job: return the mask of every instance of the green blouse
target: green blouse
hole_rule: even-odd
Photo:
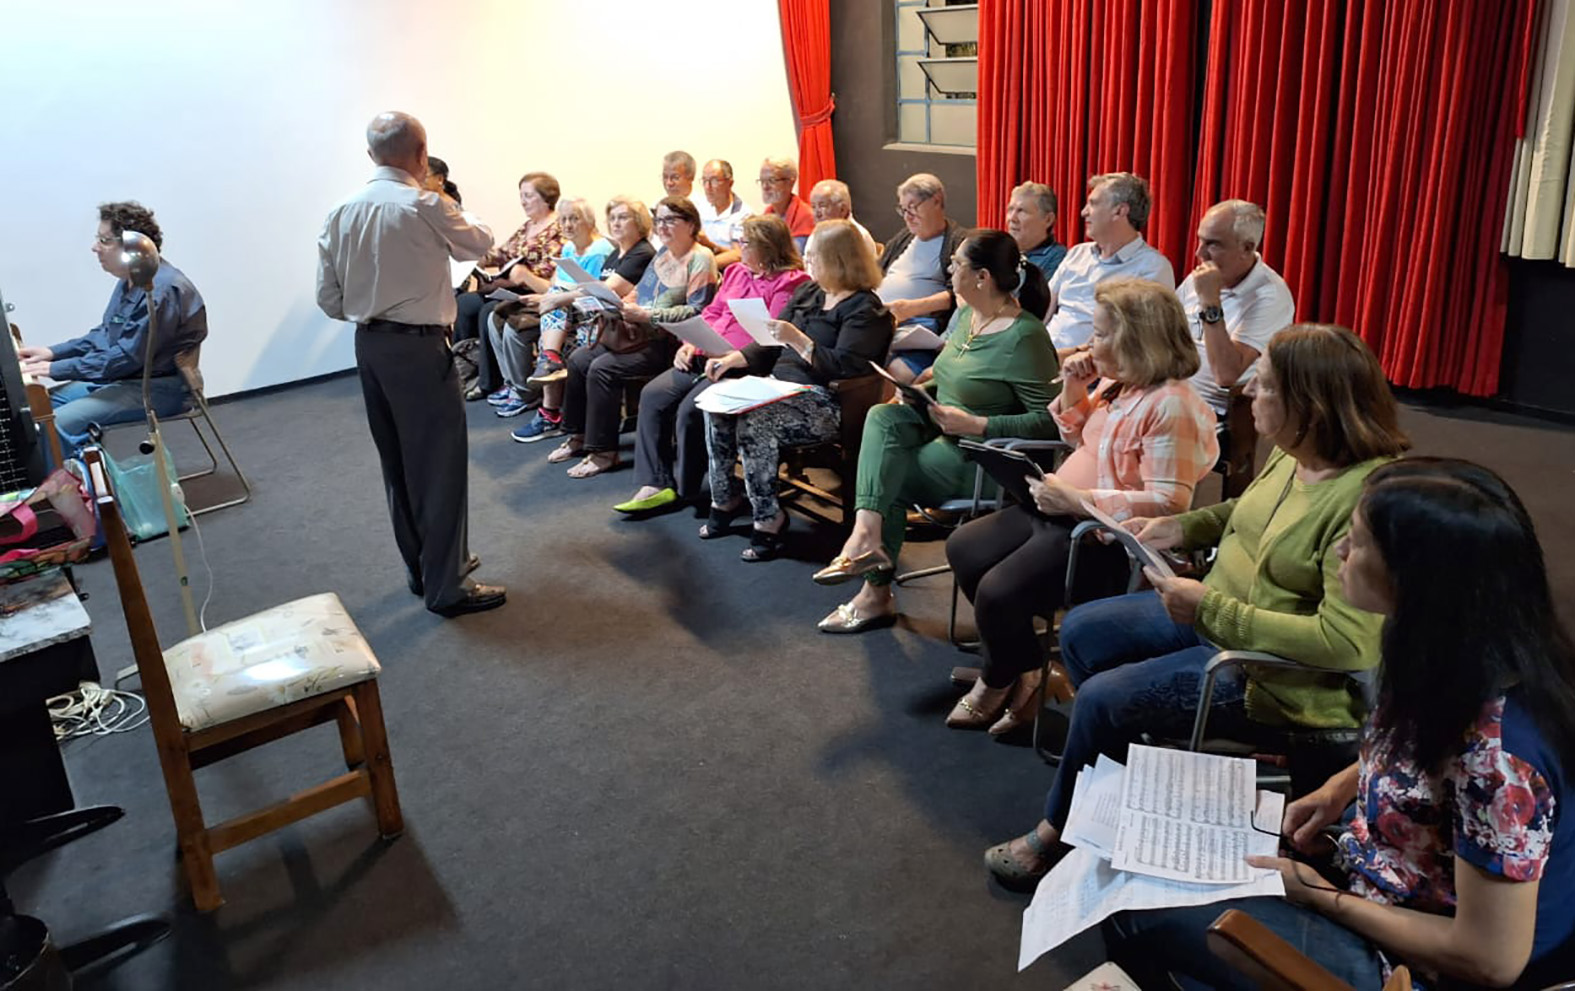
[[[1054,348],[1043,322],[1024,311],[1004,330],[970,340],[965,330],[973,320],[970,307],[959,308],[955,331],[950,335],[933,365],[932,393],[941,404],[959,407],[987,419],[986,437],[1056,438],[1060,433],[1047,408],[1060,389],[1050,381],[1058,376],[1059,366]]]

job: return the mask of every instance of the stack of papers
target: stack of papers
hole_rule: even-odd
[[[1254,868],[1245,862],[1246,855],[1276,855],[1285,796],[1255,789],[1256,766],[1252,760],[1133,745],[1124,766],[1102,755],[1096,765],[1079,771],[1062,840],[1075,848],[1041,882],[1025,915],[1018,967],[1023,970],[1038,957],[1116,912],[1196,905],[1249,896],[1284,896],[1283,880],[1277,871]]]
[[[772,377],[745,376],[720,381],[707,388],[696,397],[696,407],[703,411],[724,414],[740,414],[810,389],[807,385],[783,381]]]

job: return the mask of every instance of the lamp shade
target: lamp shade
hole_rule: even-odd
[[[128,266],[130,280],[134,285],[150,291],[160,262],[159,251],[152,239],[141,233],[126,229],[121,235],[122,251],[122,262]]]

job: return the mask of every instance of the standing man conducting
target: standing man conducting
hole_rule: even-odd
[[[330,211],[319,238],[318,304],[329,317],[356,323],[355,349],[371,433],[379,454],[396,541],[408,571],[411,591],[424,597],[427,609],[447,617],[494,608],[506,601],[503,586],[472,583],[466,576],[479,562],[467,552],[468,451],[464,407],[445,336],[457,313],[448,260],[477,260],[494,244],[490,229],[466,220],[455,203],[442,194],[423,190],[419,180],[427,171],[426,134],[419,120],[401,112],[380,113],[367,128],[368,154],[377,166],[368,184]]]

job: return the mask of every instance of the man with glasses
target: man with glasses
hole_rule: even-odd
[[[759,181],[765,212],[780,215],[786,223],[801,253],[816,222],[809,207],[793,190],[799,174],[796,163],[792,158],[765,158],[760,169]]]
[[[100,324],[86,334],[51,346],[22,346],[18,352],[23,372],[60,381],[50,394],[55,413],[55,427],[68,454],[72,455],[89,441],[90,424],[103,426],[144,419],[142,380],[150,326],[148,293],[129,282],[129,267],[122,257],[121,233],[128,230],[143,234],[162,249],[162,234],[152,212],[135,202],[112,202],[99,206],[99,223],[92,249],[102,269],[118,279]],[[158,312],[148,399],[156,415],[167,416],[180,412],[189,400],[187,388],[176,367],[176,356],[193,351],[207,336],[205,304],[194,284],[162,256],[153,278],[153,308]]]
[[[318,305],[329,318],[356,323],[355,349],[370,431],[379,454],[390,515],[411,592],[424,598],[427,609],[447,617],[494,608],[505,602],[504,587],[477,583],[466,577],[480,562],[467,551],[468,454],[465,410],[446,337],[457,312],[448,260],[479,260],[495,243],[489,229],[466,219],[451,199],[423,190],[417,178],[427,173],[427,137],[420,122],[406,113],[380,113],[367,128],[368,153],[377,167],[369,181],[330,212],[319,235]]]
[[[735,224],[739,224],[751,212],[742,199],[734,193],[734,170],[730,163],[716,158],[706,163],[701,174],[703,200],[697,204],[705,236],[722,249],[740,247],[733,242]]]
[[[899,324],[887,370],[901,382],[911,382],[934,362],[939,346],[936,337],[945,327],[956,305],[951,292],[952,258],[967,233],[946,215],[944,185],[935,175],[922,173],[911,176],[897,188],[897,212],[905,226],[887,244],[879,262],[885,275],[877,293]]]
[[[662,181],[664,189],[664,195],[673,196],[691,197],[696,171],[696,165],[694,157],[681,149],[667,153],[663,158],[662,173]]]
[[[816,224],[829,219],[846,219],[862,235],[873,256],[879,257],[881,248],[863,225],[858,222],[853,215],[850,190],[846,184],[837,179],[826,179],[816,184],[810,192],[809,203]]]

